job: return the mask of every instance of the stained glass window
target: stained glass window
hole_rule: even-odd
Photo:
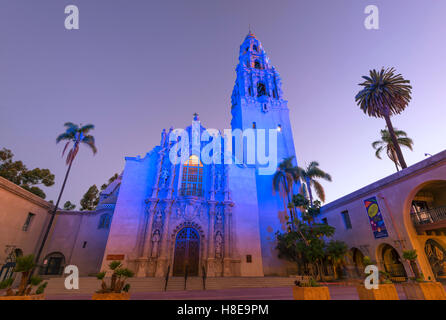
[[[182,181],[181,190],[182,195],[191,196],[202,196],[203,169],[203,166],[199,159],[196,155],[191,155],[187,161],[183,165]]]

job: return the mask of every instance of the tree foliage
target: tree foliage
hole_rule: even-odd
[[[101,282],[101,289],[97,293],[109,293],[113,292],[115,293],[128,292],[130,288],[130,284],[126,284],[127,279],[134,276],[134,272],[129,269],[123,267],[122,263],[119,261],[113,261],[109,264],[109,268],[113,271],[111,279],[110,286],[107,285],[104,278],[105,278],[106,272],[98,272],[97,277]]]
[[[63,210],[74,210],[76,207],[77,206],[69,201],[66,201],[64,204],[63,208],[65,209]]]
[[[384,118],[386,122],[398,159],[399,163],[403,169],[407,167],[400,147],[397,140],[391,120],[391,116],[401,113],[408,105],[411,99],[412,87],[409,80],[404,79],[401,74],[396,74],[395,68],[381,68],[380,72],[374,69],[369,71],[369,75],[361,77],[366,81],[359,84],[362,88],[355,97],[355,101],[362,111],[371,117]]]
[[[14,155],[11,150],[4,148],[0,151],[0,176],[31,192],[44,199],[46,198],[46,195],[42,189],[36,185],[43,185],[47,187],[54,185],[55,176],[51,173],[49,169],[44,169],[36,168],[29,170],[22,161],[14,161],[13,159]]]
[[[320,201],[315,201],[311,207],[308,200],[303,195],[299,194],[293,196],[294,205],[301,210],[301,219],[293,219],[294,228],[288,228],[288,231],[283,233],[279,232],[276,233],[277,242],[276,247],[279,253],[279,258],[285,259],[296,263],[300,274],[310,274],[316,279],[318,275],[323,280],[323,264],[331,261],[333,268],[337,268],[347,252],[347,245],[341,241],[332,241],[327,243],[327,239],[334,235],[335,228],[325,223],[320,223],[316,222],[316,218],[320,211]]]
[[[67,165],[71,163],[77,155],[79,148],[81,144],[88,146],[92,150],[93,154],[96,154],[97,150],[94,137],[88,133],[94,129],[94,125],[90,124],[82,126],[83,125],[77,125],[71,122],[68,122],[63,125],[66,127],[66,131],[58,136],[56,139],[56,144],[62,141],[66,141],[66,143],[62,153],[63,156],[71,143],[73,145],[67,155],[66,160]]]
[[[33,293],[31,291],[34,286],[39,286],[35,293],[38,294],[42,294],[47,284],[48,283],[42,283],[43,281],[40,277],[31,275],[32,271],[35,266],[35,258],[33,254],[25,256],[20,256],[16,258],[16,266],[14,272],[22,274],[18,288],[15,291],[11,288],[14,282],[14,278],[7,279],[0,283],[0,289],[6,289],[6,296],[20,296],[29,295]]]
[[[82,212],[83,211],[90,211],[95,210],[96,207],[99,201],[99,191],[96,185],[92,185],[87,191],[84,195],[80,202]]]
[[[372,147],[376,150],[375,155],[378,159],[382,159],[381,156],[381,152],[385,151],[390,160],[394,163],[398,172],[401,165],[398,159],[396,148],[394,147],[391,135],[387,127],[380,131],[381,139],[373,142]],[[397,142],[400,146],[404,146],[413,151],[413,140],[409,137],[408,137],[406,132],[398,129],[394,128],[394,132],[396,137]]]
[[[101,186],[101,191],[105,190],[109,185],[119,177],[119,175],[120,174],[116,173],[108,180],[109,181]]]
[[[312,188],[314,188],[319,199],[323,202],[325,202],[325,193],[324,189],[321,184],[316,179],[323,179],[330,182],[333,180],[330,175],[321,169],[319,168],[319,164],[317,161],[313,161],[305,168],[297,167],[297,174],[302,183],[303,192],[304,194],[308,193],[310,202],[310,207],[313,203],[313,199]]]

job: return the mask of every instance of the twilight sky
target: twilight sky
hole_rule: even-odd
[[[190,125],[193,113],[198,112],[203,125],[209,128],[230,128],[230,97],[234,83],[239,47],[247,33],[249,24],[282,77],[285,100],[289,101],[290,114],[299,166],[318,159],[322,168],[332,175],[333,183],[324,182],[328,202],[395,172],[393,163],[389,159],[377,160],[371,145],[385,124],[383,119],[367,118],[353,102],[362,75],[372,68],[394,66],[413,85],[413,100],[403,114],[393,118],[394,126],[407,132],[415,141],[414,151],[403,150],[408,166],[425,158],[424,153],[434,154],[446,149],[445,126],[446,112],[444,100],[446,66],[445,21],[446,1],[368,0],[268,0],[176,0],[151,1],[145,0],[0,0],[0,147],[10,148],[29,167],[49,168],[56,176],[56,185],[44,189],[48,200],[56,198],[66,169],[61,153],[63,146],[54,144],[56,136],[64,130],[63,122],[95,123],[94,133],[99,151],[95,157],[86,147],[81,151],[75,162],[63,199],[77,203],[91,184],[102,185],[111,175],[124,169],[124,156],[142,156],[158,143],[162,128],[183,128]],[[80,12],[80,30],[67,31],[64,27],[64,7],[69,4],[78,5]],[[380,10],[380,30],[366,30],[363,23],[365,18],[364,9],[369,4],[377,5]]]

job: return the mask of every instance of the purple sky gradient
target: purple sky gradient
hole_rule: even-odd
[[[184,128],[191,123],[193,113],[198,112],[205,128],[230,128],[230,97],[234,83],[239,47],[248,31],[249,23],[283,78],[284,96],[288,99],[298,161],[301,166],[312,160],[318,160],[322,168],[333,175],[333,183],[324,183],[328,202],[394,172],[394,165],[386,158],[378,161],[370,144],[379,137],[379,130],[385,126],[384,120],[366,117],[355,104],[354,99],[362,75],[372,68],[393,66],[412,82],[413,98],[407,110],[401,115],[393,118],[394,126],[407,132],[415,141],[414,152],[403,150],[409,165],[424,159],[424,153],[438,153],[446,148],[445,130],[446,112],[444,100],[446,66],[445,21],[446,1],[369,0],[243,1],[228,0],[224,1],[60,0],[0,0],[0,146],[9,148],[30,167],[50,168],[56,175],[56,185],[45,189],[47,200],[56,198],[66,169],[61,153],[63,146],[54,144],[56,136],[63,131],[63,122],[93,123],[99,153],[95,156],[86,148],[81,151],[74,165],[63,199],[77,202],[92,183],[100,186],[113,174],[123,169],[125,156],[143,155],[159,142],[161,129],[171,127]],[[64,7],[69,4],[77,4],[80,10],[80,31],[69,31],[64,28]],[[380,10],[380,30],[366,30],[363,25],[365,6],[375,4]]]

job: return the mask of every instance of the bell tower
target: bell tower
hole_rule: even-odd
[[[287,103],[283,98],[282,85],[280,75],[272,65],[260,41],[250,32],[246,37],[240,47],[239,62],[236,68],[237,75],[231,99],[231,112],[232,116],[231,125],[232,129],[265,129],[267,134],[269,129],[277,130],[277,165],[286,157],[295,157],[295,150]],[[256,187],[262,257],[264,275],[287,275],[287,262],[278,259],[275,247],[275,233],[285,231],[287,227],[288,216],[286,200],[273,190],[273,179],[275,168],[272,174],[261,174],[258,166],[256,166],[255,181]],[[297,165],[296,157],[293,165]]]
[[[231,111],[232,116],[231,125],[232,129],[240,129],[242,130],[250,128],[259,129],[278,129],[278,162],[282,161],[285,157],[295,156],[294,144],[289,117],[289,110],[287,105],[287,101],[283,99],[282,85],[280,75],[272,65],[260,41],[250,32],[245,39],[240,47],[239,62],[236,68],[237,77],[232,94],[231,101],[232,106]]]

